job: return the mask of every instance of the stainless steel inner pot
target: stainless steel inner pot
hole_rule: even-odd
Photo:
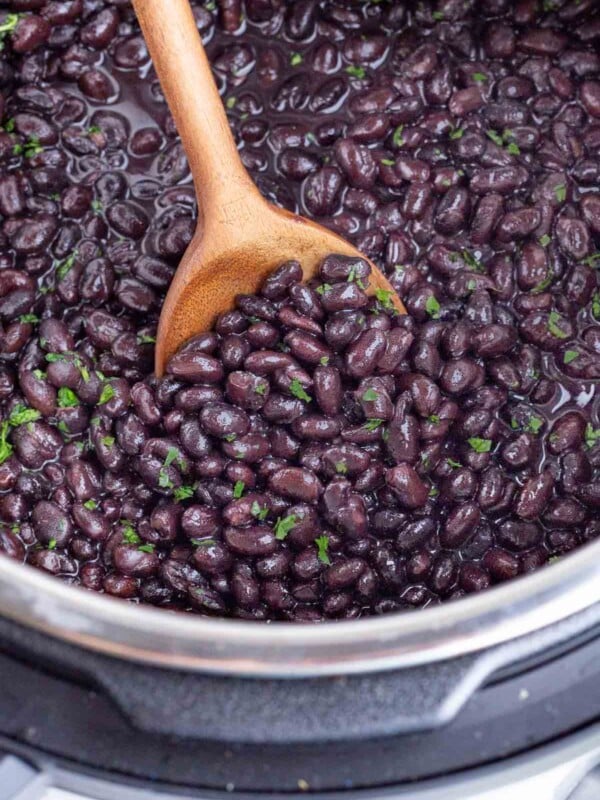
[[[140,606],[70,586],[31,567],[0,557],[0,614],[62,640],[116,657],[171,668],[231,675],[287,678],[381,671],[436,662],[483,649],[542,629],[600,602],[600,541],[596,541],[535,573],[448,604],[425,609],[360,620],[322,624],[258,623],[206,618]]]

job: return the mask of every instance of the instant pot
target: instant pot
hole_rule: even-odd
[[[516,798],[592,800],[600,790],[600,683],[600,542],[596,542],[536,573],[478,595],[422,611],[325,625],[257,624],[198,618],[140,607],[71,587],[7,559],[0,559],[0,658],[3,682],[0,703],[0,800],[135,799],[310,794],[355,798]]]

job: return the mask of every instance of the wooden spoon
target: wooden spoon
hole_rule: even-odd
[[[242,164],[188,0],[132,0],[138,19],[189,161],[198,200],[199,218],[195,234],[177,269],[162,310],[156,344],[155,371],[161,376],[170,357],[193,335],[211,328],[217,315],[233,306],[236,295],[256,292],[267,275],[280,264],[291,259],[300,260],[305,280],[314,277],[322,258],[331,253],[360,256],[359,252],[343,239],[311,221],[275,207],[262,197]],[[381,289],[392,292],[391,299],[398,312],[405,313],[404,306],[383,274],[371,263],[373,272],[370,291]]]

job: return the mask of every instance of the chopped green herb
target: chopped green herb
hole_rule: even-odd
[[[74,391],[67,387],[61,387],[58,391],[57,397],[58,407],[63,408],[74,407],[79,405],[79,399]]]
[[[177,448],[173,447],[169,447],[163,465],[166,467],[170,466],[176,459],[180,466],[182,465],[182,460],[180,456]]]
[[[540,431],[544,424],[544,420],[542,418],[532,415],[525,426],[524,430],[531,433],[536,434]]]
[[[18,404],[12,411],[8,419],[8,424],[13,427],[17,427],[37,420],[41,417],[41,413],[37,409],[29,408],[22,404]]]
[[[66,435],[70,435],[70,431],[69,428],[67,424],[64,420],[60,420],[57,425],[57,429],[62,433]]]
[[[320,295],[323,295],[328,292],[333,288],[330,284],[325,283],[320,285],[316,288],[316,292]]]
[[[135,529],[129,520],[122,519],[121,524],[123,529],[122,532],[122,537],[123,541],[129,544],[139,544],[140,538]]]
[[[53,550],[56,549],[57,543],[57,542],[56,538],[51,538],[48,543],[48,548],[49,550]]]
[[[514,155],[520,155],[521,151],[517,144],[513,142],[511,142],[506,146],[506,150],[509,154]]]
[[[336,473],[344,475],[348,473],[348,468],[346,464],[342,461],[335,463],[335,467]]]
[[[31,313],[32,314],[25,314],[20,316],[19,319],[20,323],[35,324],[41,320],[36,315]]]
[[[562,203],[566,200],[567,193],[566,184],[561,184],[554,187],[554,192],[557,202]]]
[[[159,480],[158,482],[160,487],[166,489],[173,489],[174,485],[168,474],[163,467],[159,472]]]
[[[396,163],[394,159],[384,158],[382,159],[381,159],[380,163],[385,166],[394,166],[395,164]]]
[[[296,66],[300,65],[303,61],[303,56],[299,53],[294,53],[291,55],[290,62],[291,66]]]
[[[549,333],[555,337],[560,339],[564,339],[568,338],[569,334],[564,332],[557,324],[563,321],[561,316],[557,312],[553,311],[549,313],[548,324],[548,329]]]
[[[430,295],[426,301],[425,308],[428,314],[434,319],[438,319],[440,316],[441,307],[439,302],[434,295]]]
[[[539,238],[539,243],[542,247],[546,247],[552,242],[551,237],[547,234],[545,234]]]
[[[78,253],[76,249],[69,257],[59,263],[56,267],[56,275],[58,280],[61,281],[66,277],[73,267],[75,263]]]
[[[292,395],[303,401],[308,403],[312,401],[312,397],[308,395],[304,388],[298,379],[294,378],[291,382],[289,388]]]
[[[346,66],[346,72],[351,76],[359,79],[363,79],[366,73],[364,67],[354,65]]]
[[[373,418],[375,419],[370,419],[362,426],[366,431],[371,432],[376,430],[384,423],[383,419]]]
[[[330,360],[328,356],[325,356],[320,359],[320,365],[323,366],[328,366]]]
[[[433,20],[438,21],[440,21],[444,19],[444,12],[442,11],[434,11],[433,13],[432,11],[432,16]]]
[[[86,509],[91,510],[95,510],[99,507],[98,506],[97,502],[92,499],[89,499],[83,503],[83,505]]]
[[[208,547],[212,546],[216,544],[215,540],[211,538],[210,538],[200,540],[198,539],[191,539],[192,544],[193,544],[197,547]]]
[[[261,396],[264,396],[267,390],[268,385],[265,383],[260,383],[254,389],[255,393]]]
[[[33,371],[33,373],[34,377],[38,380],[42,380],[46,378],[46,374],[43,370],[37,369]]]
[[[243,481],[237,480],[234,486],[233,493],[233,499],[240,499],[244,492],[245,488],[245,484]]]
[[[236,435],[232,433],[224,436],[224,440],[230,443],[234,442],[236,438]]]
[[[596,262],[600,261],[600,252],[595,252],[581,261],[582,264],[595,268],[596,266]]]
[[[487,130],[486,135],[497,145],[502,147],[504,143],[501,135],[494,130]]]
[[[328,553],[329,541],[329,537],[325,535],[316,538],[315,543],[317,547],[317,552],[318,560],[327,566],[331,566],[331,561]]]
[[[600,320],[600,292],[596,291],[592,297],[592,315],[598,320]]]
[[[554,273],[550,268],[547,273],[545,278],[540,281],[531,291],[532,294],[539,294],[547,290],[552,283],[554,278]]]
[[[152,344],[156,343],[156,338],[153,336],[148,335],[144,334],[140,334],[142,335],[138,335],[137,340],[139,344]]]
[[[251,514],[255,517],[262,521],[265,520],[268,515],[269,511],[268,507],[261,507],[257,501],[253,501],[251,508]]]
[[[428,417],[428,421],[434,424],[438,424],[440,422],[440,418],[437,414],[433,414]]]
[[[195,492],[195,486],[183,486],[177,487],[174,491],[173,495],[176,502],[180,502],[184,500],[189,499],[193,497]]]
[[[588,423],[585,430],[585,444],[588,449],[592,449],[595,445],[600,439],[600,429],[594,429],[590,422]]]
[[[459,462],[450,458],[447,458],[446,461],[449,466],[454,469],[457,469],[462,468],[462,464]]]
[[[567,365],[571,363],[579,357],[579,352],[574,350],[566,350],[563,357],[563,363]]]
[[[41,152],[43,149],[37,137],[31,137],[25,144],[22,150],[26,158],[30,159]]]
[[[486,272],[484,266],[479,259],[479,258],[467,250],[463,249],[460,254],[463,260],[470,270],[480,273]]]
[[[228,98],[227,97],[226,104],[227,109],[232,110],[235,106],[237,102],[237,98],[233,96],[232,96]]]
[[[392,139],[393,143],[396,147],[401,147],[406,143],[403,137],[403,133],[404,125],[402,124],[395,129]]]
[[[432,498],[438,496],[440,492],[438,488],[432,486],[430,489],[429,494],[428,496]]]
[[[480,72],[477,72],[473,73],[472,77],[475,82],[480,83],[487,82],[488,78],[489,77],[485,74]]]
[[[8,421],[4,421],[0,427],[0,464],[2,464],[12,455],[13,449],[12,445],[7,440],[9,429],[9,425]]]
[[[100,214],[103,210],[103,206],[102,202],[98,199],[94,199],[91,203],[91,207],[93,211],[96,215]]]
[[[451,130],[449,134],[449,138],[452,140],[456,140],[462,138],[464,132],[463,128],[456,128]]]
[[[87,133],[90,135],[97,134],[102,132],[100,127],[96,125],[92,125],[94,126],[90,126],[87,130]]]
[[[472,437],[468,439],[468,443],[475,452],[480,453],[487,453],[491,451],[492,447],[492,440],[476,437]]]
[[[368,402],[377,400],[379,398],[379,394],[372,388],[368,388],[365,392],[362,397],[363,400]]]
[[[115,395],[114,389],[110,383],[106,383],[103,387],[98,403],[100,405],[108,403]]]
[[[3,129],[5,132],[10,133],[14,132],[15,128],[15,122],[14,118],[9,118],[5,124],[4,123]]]
[[[353,265],[351,268],[347,278],[347,282],[355,282],[363,291],[366,290],[366,287],[362,280],[357,276],[357,266]]]
[[[106,447],[111,447],[113,446],[115,442],[115,438],[111,436],[106,436],[101,438],[101,443]]]
[[[393,300],[394,292],[391,290],[387,290],[379,288],[375,288],[375,296],[377,300],[382,307],[387,310],[394,310],[394,305]]]
[[[284,540],[297,523],[297,518],[294,514],[278,519],[275,525],[275,535],[277,540]]]
[[[141,552],[150,553],[154,553],[155,549],[155,545],[149,543],[147,544],[141,545],[136,549]]]
[[[61,353],[55,353],[51,352],[46,354],[45,360],[50,363],[54,363],[62,361],[65,361],[67,357]]]

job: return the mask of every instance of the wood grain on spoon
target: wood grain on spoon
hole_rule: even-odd
[[[219,314],[233,307],[236,295],[256,292],[266,276],[285,260],[296,259],[301,262],[305,280],[314,277],[322,258],[331,253],[358,256],[362,255],[345,240],[311,221],[275,207],[262,197],[242,164],[188,0],[132,0],[138,19],[189,161],[198,200],[199,218],[195,235],[180,263],[163,306],[157,335],[155,369],[160,377],[170,357],[192,336],[211,327]],[[398,311],[405,314],[405,308],[387,279],[372,262],[371,292],[380,289],[392,292],[391,299]]]

